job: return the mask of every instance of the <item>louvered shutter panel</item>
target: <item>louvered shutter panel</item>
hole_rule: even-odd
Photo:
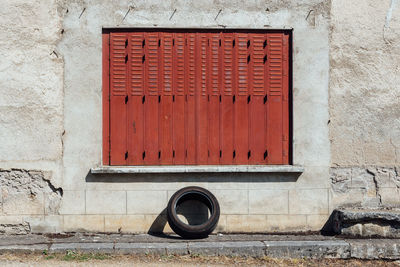
[[[109,34],[109,70],[103,73],[109,73],[109,78],[102,80],[109,82],[110,101],[104,107],[109,107],[109,122],[105,124],[104,136],[110,135],[109,147],[105,144],[104,152],[109,153],[109,165],[161,165],[253,164],[289,164],[289,35],[281,32],[266,33],[260,32],[244,32],[224,31],[220,32],[192,31],[160,31],[134,31],[132,32],[117,32]]]
[[[186,101],[186,123],[187,127],[185,130],[186,147],[185,151],[186,157],[186,164],[191,165],[196,164],[196,156],[197,152],[196,139],[196,103],[195,101],[196,83],[196,34],[195,33],[187,33],[186,40],[187,40],[186,53],[187,66],[186,69],[187,98]]]
[[[219,33],[211,33],[209,40],[210,45],[209,48],[209,83],[208,92],[209,96],[208,111],[208,151],[209,155],[208,160],[208,164],[219,164],[220,160],[220,120],[221,116],[220,101],[219,102],[220,94],[222,77],[221,76],[221,70],[220,66],[222,63],[221,51],[220,42],[220,38],[221,38]]]
[[[273,129],[267,135],[269,146],[269,164],[280,164],[283,162],[288,162],[288,141],[287,143],[288,135],[288,68],[287,35],[279,34],[268,34],[268,53],[269,59],[268,63],[269,77],[269,91],[270,97],[268,111],[268,129]]]
[[[251,71],[250,78],[251,76],[251,92],[249,105],[250,113],[250,135],[249,158],[249,164],[265,164],[267,158],[264,159],[264,155],[267,148],[265,135],[267,130],[266,123],[266,105],[264,105],[264,99],[266,94],[265,71],[264,62],[263,60],[265,55],[264,48],[265,35],[255,33],[250,35],[250,52],[248,58],[249,64]]]
[[[160,64],[161,78],[161,83],[159,103],[160,112],[159,123],[160,121],[159,138],[160,142],[159,155],[161,165],[171,165],[173,162],[172,136],[173,137],[172,129],[173,123],[172,125],[173,99],[173,62],[173,33],[161,33],[160,55],[161,57]]]
[[[208,33],[201,33],[197,35],[197,43],[196,41],[197,48],[197,55],[198,63],[196,64],[197,68],[196,79],[197,77],[196,99],[197,97],[196,105],[197,123],[198,125],[196,133],[197,140],[196,144],[197,148],[197,158],[196,163],[200,165],[206,165],[208,162],[208,85],[209,87],[208,80],[209,73],[208,66]]]
[[[159,54],[159,34],[157,33],[149,32],[145,34],[145,43],[146,41],[145,50],[145,89],[144,112],[144,122],[145,126],[144,133],[144,148],[143,156],[145,165],[159,165],[159,160],[159,107],[158,103],[159,95],[159,85],[160,83],[159,78],[160,74],[159,67],[160,63]]]
[[[133,33],[129,35],[128,49],[130,52],[129,68],[130,86],[129,90],[130,92],[130,97],[128,100],[128,147],[129,145],[128,154],[128,165],[143,165],[144,137],[144,105],[143,101],[144,91],[144,63],[143,56],[145,55],[144,50],[145,42],[144,33],[137,32],[139,33]]]
[[[128,61],[128,51],[127,47],[128,39],[127,34],[121,33],[112,33],[110,37],[110,136],[111,140],[110,149],[110,165],[126,165],[127,163],[126,155],[127,149],[127,107],[125,102],[128,95],[127,89],[128,87]]]
[[[174,61],[173,72],[173,88],[174,92],[173,103],[173,160],[174,164],[179,165],[185,164],[185,160],[186,156],[185,151],[186,143],[185,136],[185,132],[187,125],[185,122],[185,115],[186,113],[185,108],[186,100],[185,102],[186,79],[186,73],[185,50],[185,33],[174,33],[174,37],[175,43],[173,50],[174,55],[173,56]]]
[[[220,125],[221,133],[221,157],[220,164],[233,164],[233,90],[234,78],[233,74],[234,68],[234,60],[233,45],[234,35],[231,33],[227,33],[221,35],[222,43],[222,49],[221,54],[222,58],[221,71],[222,78],[221,115],[221,127]]]
[[[235,38],[237,45],[235,49],[236,66],[237,70],[236,77],[236,85],[235,100],[234,104],[235,108],[234,131],[235,156],[234,161],[235,164],[248,164],[249,160],[248,156],[249,146],[249,105],[248,101],[249,91],[249,62],[247,62],[249,54],[249,35],[244,33],[237,33]]]

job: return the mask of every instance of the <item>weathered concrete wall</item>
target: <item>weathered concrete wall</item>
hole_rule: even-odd
[[[44,215],[58,213],[58,208],[61,203],[62,190],[56,189],[62,184],[62,143],[63,121],[63,60],[55,48],[60,37],[61,19],[57,12],[57,4],[53,1],[13,1],[1,1],[0,20],[0,53],[3,57],[0,61],[0,199],[1,206],[0,213],[0,233],[24,233],[35,230],[35,226],[41,224],[44,220]]]
[[[329,215],[328,193],[329,181],[330,151],[328,128],[329,21],[330,1],[311,0],[299,2],[287,1],[256,2],[231,1],[116,1],[112,2],[68,1],[60,2],[60,12],[64,18],[63,23],[64,34],[58,48],[65,61],[64,130],[64,181],[63,186],[64,194],[61,212],[64,216],[64,230],[125,231],[142,232],[152,228],[162,229],[165,217],[161,216],[169,198],[177,190],[188,185],[198,185],[210,189],[220,201],[222,214],[218,231],[258,231],[275,230],[279,231],[319,229]],[[108,175],[98,176],[88,175],[89,169],[101,164],[101,26],[220,27],[221,24],[230,27],[267,28],[294,28],[294,163],[306,166],[306,172],[300,176],[284,174],[233,174]]]
[[[330,134],[332,154],[332,168],[331,172],[332,188],[332,205],[355,205],[361,207],[391,207],[400,205],[399,179],[400,151],[400,48],[400,4],[397,0],[369,1],[360,0],[354,1],[334,0],[332,4],[331,16],[330,103]]]
[[[0,62],[0,121],[1,125],[0,136],[1,143],[0,148],[0,162],[2,168],[21,168],[40,169],[53,171],[58,184],[62,181],[59,171],[61,166],[62,146],[61,134],[63,130],[63,61],[55,50],[60,34],[61,20],[57,12],[57,7],[54,2],[32,1],[2,1],[2,8],[0,12],[0,30],[1,34],[0,51],[2,58]]]
[[[399,205],[399,132],[399,46],[398,42],[399,10],[395,0],[373,1],[312,0],[294,1],[174,1],[70,1],[57,0],[53,1],[5,1],[0,18],[0,50],[5,58],[0,63],[0,169],[1,203],[0,232],[10,233],[76,231],[139,232],[166,230],[164,209],[170,196],[177,190],[188,185],[203,186],[213,192],[220,202],[222,215],[217,231],[235,232],[290,231],[320,230],[334,207],[352,205],[363,207],[391,207]],[[303,174],[189,174],[89,175],[90,168],[101,165],[102,141],[101,34],[103,26],[218,27],[222,25],[232,27],[265,28],[293,28],[294,163],[306,167]]]

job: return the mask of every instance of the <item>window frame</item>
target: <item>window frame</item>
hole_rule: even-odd
[[[292,51],[293,43],[293,30],[291,29],[240,28],[232,28],[228,27],[224,28],[216,28],[212,27],[208,28],[169,28],[147,27],[111,28],[102,28],[102,166],[110,166],[110,104],[110,32],[128,32],[144,30],[145,31],[155,31],[172,30],[187,31],[194,30],[198,31],[221,30],[227,30],[249,32],[280,32],[289,35],[288,50],[288,96],[289,114],[288,151],[288,165],[293,165],[293,86],[293,55]],[[126,166],[148,166],[146,165],[123,165]],[[155,165],[158,166],[178,166],[176,165]],[[253,164],[247,164],[250,166],[257,166]],[[267,166],[270,164],[265,164],[263,165]],[[237,166],[234,163],[232,166]]]

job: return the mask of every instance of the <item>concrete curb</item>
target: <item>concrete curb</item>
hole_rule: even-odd
[[[177,255],[182,255],[227,256],[241,256],[283,258],[335,258],[346,259],[350,258],[367,259],[400,259],[400,240],[396,239],[387,239],[383,240],[379,239],[362,239],[357,240],[330,240],[314,241],[310,240],[302,241],[239,241],[217,242],[192,242],[188,241],[178,242],[123,243],[100,242],[75,242],[34,244],[4,245],[0,246],[0,253],[31,252],[41,253],[46,250],[51,253],[64,253],[67,251],[75,251],[83,253],[105,253],[128,254]]]

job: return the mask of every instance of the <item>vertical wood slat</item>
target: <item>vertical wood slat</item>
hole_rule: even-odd
[[[248,54],[248,50],[247,46],[249,38],[248,34],[242,33],[235,34],[236,44],[235,50],[236,66],[237,71],[236,76],[235,106],[234,119],[234,133],[235,155],[234,164],[248,164],[249,136],[249,110],[247,101],[249,93],[249,83],[248,79],[249,71],[247,60]]]
[[[144,143],[144,152],[143,156],[145,165],[159,165],[159,160],[158,156],[159,148],[158,132],[159,130],[159,113],[158,96],[160,84],[159,77],[159,49],[158,45],[159,41],[159,33],[149,32],[145,34],[146,38],[145,39],[145,91],[144,114],[145,118]]]
[[[233,160],[233,88],[233,33],[226,33],[221,35],[222,43],[222,59],[220,68],[222,71],[221,76],[222,74],[221,105],[221,128],[220,126],[221,132],[220,134],[221,138],[221,157],[220,164],[232,164]]]
[[[129,73],[128,77],[130,82],[130,93],[127,105],[128,105],[128,165],[143,165],[144,137],[144,106],[143,102],[144,88],[144,64],[143,60],[144,52],[144,34],[140,32],[136,33],[133,33],[129,35],[128,49],[130,58]]]
[[[196,137],[197,157],[196,164],[202,165],[206,165],[208,162],[208,95],[208,91],[207,78],[209,74],[207,66],[208,46],[208,37],[206,33],[201,33],[197,35],[196,44],[197,63],[196,76],[197,80],[196,85],[196,118],[197,124]]]
[[[208,147],[209,153],[208,164],[219,164],[220,160],[219,152],[220,150],[220,102],[219,102],[221,82],[220,81],[221,71],[219,67],[221,58],[220,53],[220,48],[219,44],[220,38],[220,33],[210,33],[209,60],[209,77],[208,75],[209,80],[208,87],[209,91],[208,93],[209,97],[208,110]]]
[[[282,115],[283,131],[282,136],[283,142],[282,155],[283,153],[282,161],[278,161],[277,165],[278,164],[289,164],[289,144],[290,146],[289,139],[289,133],[290,129],[289,120],[289,66],[289,34],[283,34],[283,84],[282,91],[283,89],[282,96],[283,97],[282,104]]]
[[[112,141],[110,147],[110,165],[126,165],[127,161],[125,157],[127,148],[127,108],[125,101],[127,94],[128,81],[127,74],[127,64],[126,60],[127,56],[127,48],[125,47],[127,39],[127,34],[123,33],[111,33],[110,38],[110,86],[111,84],[110,93],[110,137]]]
[[[185,129],[186,133],[186,152],[185,150],[186,158],[186,164],[191,165],[196,163],[197,146],[196,145],[196,127],[197,123],[196,116],[195,103],[196,75],[196,33],[187,33],[186,37],[187,41],[186,54],[187,65],[186,72],[187,95],[186,106],[186,122],[187,128]]]
[[[159,151],[160,165],[171,165],[173,162],[173,150],[172,146],[173,128],[173,114],[172,116],[173,108],[172,98],[173,90],[173,33],[160,33],[161,46],[160,49],[160,58],[161,56],[160,65],[161,79],[160,83],[161,87],[159,92],[160,96],[159,101],[159,141],[160,146]]]
[[[111,161],[107,164],[116,165],[229,164],[289,164],[289,158],[289,35],[281,33],[237,33],[227,32],[219,33],[191,32],[187,33],[177,32],[136,32],[132,33],[110,33],[110,74],[110,118],[103,110],[103,115],[110,123],[109,133],[112,140],[109,153]],[[103,129],[103,136],[107,136],[107,129]],[[107,163],[107,156],[103,156],[103,163]],[[103,146],[103,152],[107,155],[107,149]],[[126,96],[130,97],[126,105]]]
[[[269,105],[269,112],[267,128],[271,130],[268,133],[269,143],[269,164],[278,164],[282,162],[283,156],[283,124],[282,120],[283,112],[282,102],[283,90],[283,55],[284,57],[283,48],[283,34],[268,34],[268,50],[269,62],[268,66],[269,70],[269,90],[270,98],[268,103]]]
[[[103,165],[110,165],[110,124],[109,126],[110,118],[110,85],[109,81],[110,75],[110,45],[109,47],[110,39],[110,33],[102,33],[102,48],[103,52],[102,57],[102,111],[103,118],[102,123],[102,141],[103,145],[102,156],[102,161]]]
[[[263,47],[265,39],[264,35],[255,33],[253,33],[250,40],[251,44],[250,59],[252,82],[252,87],[250,105],[250,151],[249,164],[265,164],[266,158],[264,159],[265,150],[267,149],[264,136],[265,136],[266,128],[265,122],[266,118],[264,100],[266,91],[264,71],[264,51]]]
[[[175,101],[173,103],[173,163],[176,165],[180,165],[185,164],[185,131],[186,127],[185,118],[185,87],[186,89],[185,78],[186,73],[185,70],[186,66],[185,61],[185,33],[174,33],[175,44],[173,54],[174,61],[173,72],[173,79],[174,97]]]

